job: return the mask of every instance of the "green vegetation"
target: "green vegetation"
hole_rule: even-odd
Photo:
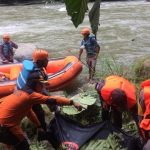
[[[87,92],[82,93],[84,92],[80,93],[72,97],[71,99],[80,103],[85,109],[83,109],[80,111],[79,111],[73,106],[63,106],[62,108],[62,112],[69,115],[75,115],[80,113],[86,109],[88,109],[86,108],[90,105],[92,105],[96,102],[96,98]]]
[[[86,109],[79,112],[74,108],[70,106],[68,106],[62,107],[62,114],[63,114],[72,119],[78,122],[79,122],[84,125],[102,121],[101,119],[100,102],[98,99],[98,97],[97,93],[94,88],[93,86],[93,89],[89,90],[90,88],[87,89],[87,91],[83,90],[81,91],[80,89],[80,94],[75,95],[72,99],[77,100],[75,101],[81,102],[81,103]]]
[[[95,140],[91,141],[81,148],[80,150],[127,150],[121,146],[121,143],[124,142],[122,136],[122,135],[115,133],[112,134],[111,134],[106,138],[108,139],[102,140]]]
[[[149,78],[150,68],[150,64],[149,66],[150,62],[150,59],[147,57],[143,58],[145,57],[142,58],[137,60],[136,61],[133,65],[133,70],[135,74],[135,78],[136,82],[140,82],[145,80]]]
[[[32,141],[30,149],[33,150],[53,150],[52,146],[46,141],[39,142],[35,140],[33,141]]]

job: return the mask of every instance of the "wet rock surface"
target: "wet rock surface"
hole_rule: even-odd
[[[36,47],[34,44],[30,43],[19,43],[18,45],[18,49],[15,50],[15,52],[14,59],[15,59],[20,62],[25,59],[32,59],[32,54],[34,50]]]

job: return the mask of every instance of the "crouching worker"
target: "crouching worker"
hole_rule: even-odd
[[[99,83],[96,84],[96,89],[99,95],[100,100],[102,105],[102,118],[104,121],[107,120],[112,120],[114,125],[119,128],[122,128],[122,112],[125,111],[129,110],[130,111],[133,118],[136,122],[138,125],[137,107],[135,91],[135,86],[127,80],[122,77],[121,77],[113,75],[108,77],[107,78]]]
[[[23,63],[23,70],[21,71],[17,80],[17,88],[18,90],[22,90],[26,87],[29,82],[30,84],[30,80],[35,79],[42,79],[47,80],[48,78],[47,74],[46,73],[46,69],[48,62],[48,52],[46,50],[42,49],[35,49],[32,56],[33,60],[34,61],[28,60],[24,60]],[[32,108],[41,124],[42,128],[46,131],[47,126],[46,124],[45,117],[45,113],[40,104],[34,104]],[[47,91],[43,89],[42,93],[46,95],[49,95],[46,92]],[[44,90],[45,92],[43,92]]]
[[[139,123],[141,134],[142,137],[145,145],[144,144],[143,150],[149,150],[150,148],[150,79],[148,80],[147,80],[143,82],[142,81],[141,88],[142,88],[140,92],[140,95],[138,105],[138,111],[139,119]]]
[[[46,96],[39,93],[37,92],[41,92],[43,87],[43,83],[41,81],[33,80],[29,85],[24,88],[24,90],[17,90],[12,94],[2,99],[0,99],[0,111],[1,109],[0,118],[0,142],[14,147],[15,150],[29,150],[29,144],[20,126],[21,120],[26,116],[36,125],[38,133],[45,132],[41,127],[41,125],[35,114],[32,110],[32,106],[36,104],[40,104],[55,105],[74,105],[78,110],[82,109],[80,105],[77,103],[64,97],[56,96]]]

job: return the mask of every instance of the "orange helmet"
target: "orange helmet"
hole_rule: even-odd
[[[46,50],[42,49],[35,49],[33,53],[33,58],[34,62],[37,62],[37,60],[41,60],[48,59],[48,52]]]
[[[81,32],[82,35],[89,34],[90,34],[90,29],[87,27],[86,27],[82,29]]]
[[[8,33],[4,33],[3,35],[3,39],[10,39],[10,35]]]

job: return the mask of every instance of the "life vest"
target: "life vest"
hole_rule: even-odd
[[[84,45],[85,48],[88,56],[92,56],[96,55],[96,46],[98,45],[96,40],[95,37],[96,36],[90,35],[86,41],[83,39],[81,45]],[[94,43],[94,41],[95,41],[95,42]]]
[[[1,41],[2,49],[2,55],[3,53],[4,57],[8,58],[6,57],[9,57],[13,55],[13,48],[11,44],[11,42],[6,43],[2,42]]]
[[[111,105],[112,101],[111,100],[111,94],[115,89],[119,89],[123,91],[126,94],[127,98],[127,105],[129,109],[133,107],[136,103],[135,87],[134,85],[127,80],[121,77],[114,75],[107,77],[105,80],[103,87],[101,88],[99,92],[103,99],[107,104]]]
[[[145,108],[146,108],[144,113],[144,117],[140,124],[140,128],[144,129],[145,130],[150,130],[150,80],[147,80],[141,83],[141,87],[143,88],[143,92]]]
[[[26,86],[27,81],[30,74],[34,69],[35,67],[35,63],[34,65],[33,61],[28,60],[24,60],[23,63],[23,68],[19,75],[18,79],[17,80],[17,89],[21,90],[22,89]]]

